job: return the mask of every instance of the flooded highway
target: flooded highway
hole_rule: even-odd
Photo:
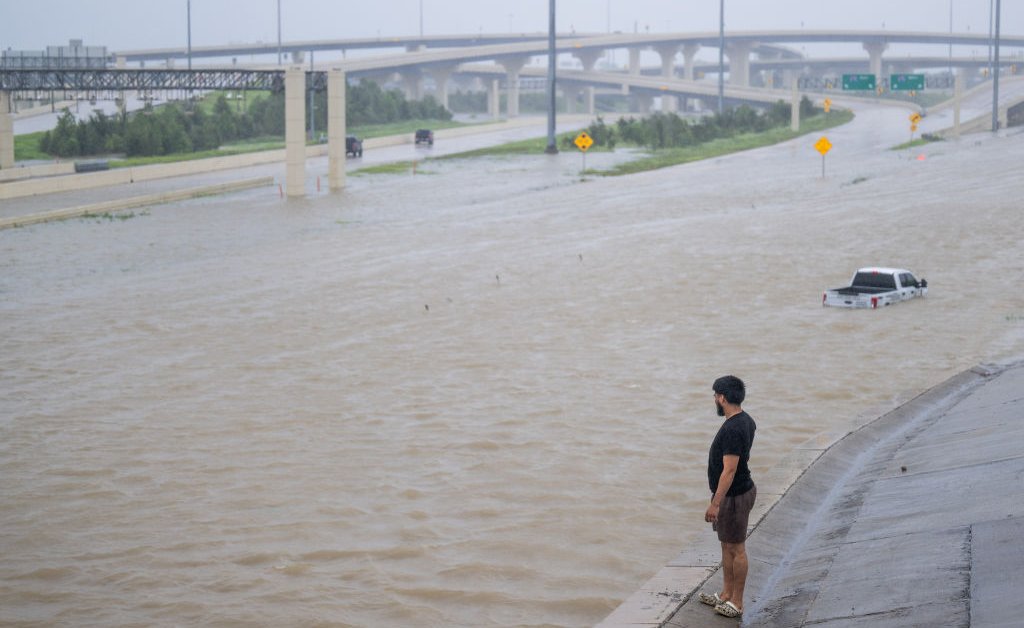
[[[717,376],[731,372],[748,382],[747,409],[760,425],[751,463],[755,478],[813,433],[861,424],[969,366],[1019,356],[1024,348],[1024,298],[1015,288],[1024,271],[1019,171],[1024,135],[1014,129],[900,151],[889,148],[906,140],[906,109],[864,106],[853,123],[826,133],[833,145],[823,169],[811,135],[781,145],[624,178],[581,177],[579,154],[426,161],[416,175],[351,175],[342,194],[313,193],[319,161],[309,161],[309,198],[288,201],[266,188],[137,210],[123,219],[79,219],[0,231],[0,623],[7,625],[587,626],[597,622],[696,536],[711,534],[704,523],[707,447],[718,425],[709,387]],[[824,309],[820,295],[868,264],[906,267],[929,281],[929,296],[875,312]],[[593,152],[588,167],[626,158]]]

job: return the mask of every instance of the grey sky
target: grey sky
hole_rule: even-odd
[[[80,38],[88,45],[106,45],[110,50],[185,46],[187,29],[186,0],[0,0],[0,49],[34,50]],[[950,0],[858,0],[847,2],[832,0],[726,0],[726,30],[824,28],[851,29],[884,27],[889,30],[949,31]],[[414,35],[419,33],[420,0],[281,0],[283,40]],[[623,31],[717,31],[719,2],[713,0],[557,0],[558,30],[588,32]],[[548,0],[521,0],[498,2],[491,0],[422,0],[425,34],[531,32],[546,30]],[[277,0],[192,0],[192,42],[194,46],[257,41],[277,41]],[[987,32],[990,0],[952,0],[954,31]],[[1008,34],[1024,34],[1024,1],[1003,0],[1002,31]]]

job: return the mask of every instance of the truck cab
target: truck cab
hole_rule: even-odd
[[[866,267],[857,270],[852,278],[849,286],[828,290],[823,293],[822,306],[857,308],[868,308],[875,309],[913,298],[926,296],[928,288],[927,280],[919,280],[907,269],[880,267]]]

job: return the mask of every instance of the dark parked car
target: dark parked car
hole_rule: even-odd
[[[350,155],[356,157],[361,157],[363,153],[362,141],[355,136],[350,135],[346,137],[345,148],[346,146],[346,155]]]
[[[422,143],[426,143],[430,146],[432,146],[434,142],[434,136],[433,131],[426,129],[420,129],[415,132],[415,144],[418,145]]]

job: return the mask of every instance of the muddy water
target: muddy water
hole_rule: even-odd
[[[748,409],[760,423],[753,470],[761,473],[812,433],[861,423],[965,367],[1018,356],[1024,335],[1019,171],[1024,135],[933,145],[910,154],[883,150],[902,140],[904,113],[864,112],[852,126],[833,132],[826,180],[809,141],[627,178],[579,181],[576,155],[428,164],[420,176],[350,177],[346,193],[284,204],[268,189],[153,208],[127,220],[77,220],[0,232],[0,623],[34,625],[587,626],[599,620],[696,534],[709,534],[702,522],[707,444],[717,426],[709,383],[727,371],[747,379]],[[823,310],[820,290],[842,284],[857,265],[905,265],[930,279],[930,297],[877,312]]]

